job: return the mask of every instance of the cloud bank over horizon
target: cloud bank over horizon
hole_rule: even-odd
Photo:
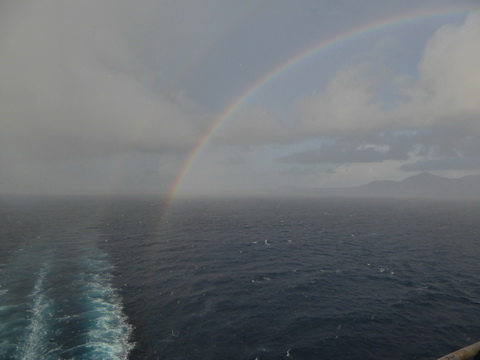
[[[292,5],[250,1],[236,5],[214,0],[175,2],[140,1],[65,2],[51,1],[5,1],[0,6],[0,79],[0,117],[2,124],[0,135],[0,193],[104,194],[113,193],[167,193],[192,151],[213,126],[228,104],[259,78],[296,52],[308,47],[297,45],[309,35],[313,41],[346,31],[351,25],[345,22],[320,28],[317,20],[325,16],[326,3],[301,2],[294,11]],[[446,18],[444,23],[415,24],[425,40],[395,37],[392,33],[367,37],[362,51],[345,56],[342,49],[311,62],[262,91],[266,96],[275,89],[279,95],[266,102],[248,103],[237,110],[211,138],[184,179],[185,193],[246,192],[250,189],[296,184],[302,186],[361,183],[375,178],[397,178],[407,172],[424,170],[459,175],[480,172],[480,103],[477,98],[480,91],[480,11],[472,11],[467,16]],[[407,58],[404,66],[415,71],[399,71],[391,62],[387,52],[413,43],[422,53]],[[413,1],[396,8],[384,7],[372,0],[371,11],[362,13],[364,23],[418,6]],[[334,10],[347,18],[355,16],[344,0]],[[281,28],[285,21],[299,25],[289,32]],[[273,5],[276,18],[268,17]],[[376,60],[366,54],[375,52]]]

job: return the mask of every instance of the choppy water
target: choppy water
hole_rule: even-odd
[[[451,201],[330,199],[302,200],[178,200],[161,223],[162,201],[147,199],[113,200],[97,199],[3,199],[0,204],[0,359],[328,359],[433,359],[480,339],[480,278],[478,262],[480,258],[480,203]]]

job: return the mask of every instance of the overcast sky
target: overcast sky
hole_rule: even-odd
[[[178,187],[178,194],[245,194],[254,190],[286,186],[321,187],[360,185],[376,179],[400,180],[423,170],[449,177],[480,173],[480,10],[480,1],[446,0],[296,0],[248,0],[34,1],[1,1],[0,6],[0,194],[166,194],[200,142],[221,119],[222,123],[211,135],[188,168]],[[257,89],[255,85],[278,67],[321,43],[383,22],[394,24],[358,34],[317,52],[281,72]],[[239,104],[235,112],[224,119],[222,114]],[[247,98],[241,96],[252,90]]]

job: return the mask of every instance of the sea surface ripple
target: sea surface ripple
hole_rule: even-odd
[[[480,203],[473,201],[450,201],[411,199],[215,199],[177,200],[166,214],[162,214],[163,201],[156,199],[124,199],[4,200],[0,204],[2,247],[0,254],[0,358],[47,359],[287,359],[433,359],[480,340],[480,276],[477,263],[480,256]]]

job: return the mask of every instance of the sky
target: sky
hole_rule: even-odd
[[[290,186],[310,188],[356,186],[375,180],[399,180],[423,171],[451,178],[480,173],[480,0],[296,0],[141,0],[29,1],[5,0],[0,5],[0,194],[113,195],[121,194],[184,195],[247,195]]]

